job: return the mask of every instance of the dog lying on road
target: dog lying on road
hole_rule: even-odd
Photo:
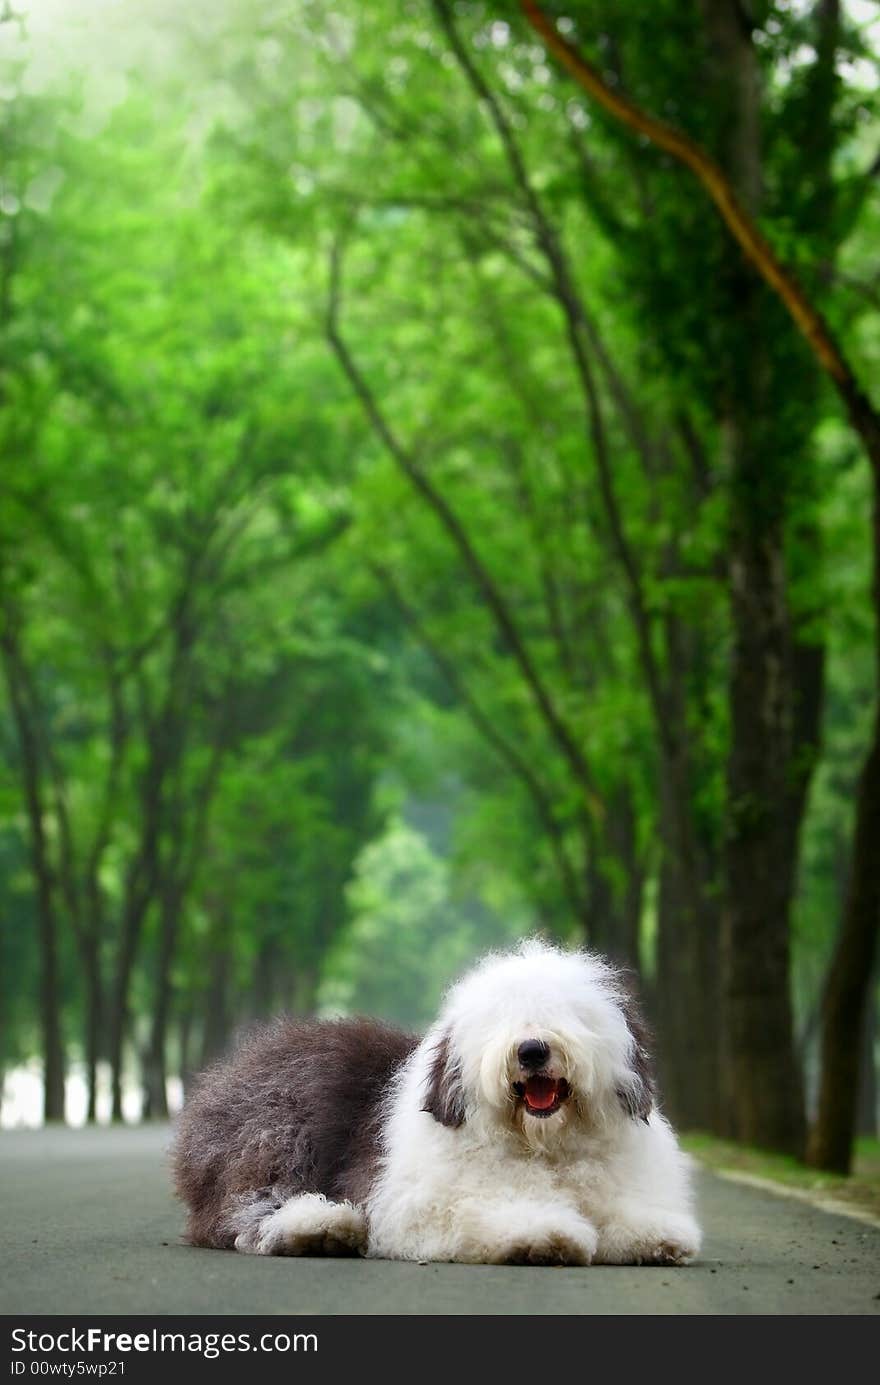
[[[208,1070],[179,1118],[173,1158],[177,1190],[189,1207],[188,1236],[193,1244],[267,1255],[346,1255],[495,1264],[680,1264],[698,1253],[700,1233],[692,1211],[688,1161],[656,1105],[643,1031],[617,972],[594,953],[562,951],[530,940],[508,955],[490,956],[451,988],[436,1023],[421,1040],[371,1020],[278,1020],[248,1037],[231,1059]]]

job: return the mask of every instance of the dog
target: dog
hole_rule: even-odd
[[[175,1187],[189,1208],[188,1239],[195,1245],[267,1255],[355,1255],[406,1260],[502,1264],[683,1264],[698,1253],[701,1235],[693,1212],[688,1161],[656,1102],[644,1031],[620,974],[597,954],[566,951],[530,939],[507,955],[490,955],[450,989],[435,1023],[421,1040],[376,1021],[280,1019],[248,1036],[233,1057],[207,1071],[179,1117],[173,1152]]]

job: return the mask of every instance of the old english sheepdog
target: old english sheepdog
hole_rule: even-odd
[[[531,940],[510,955],[490,956],[450,989],[439,1017],[422,1041],[371,1020],[279,1020],[248,1037],[233,1058],[207,1071],[179,1119],[173,1158],[178,1193],[189,1205],[188,1236],[193,1244],[269,1255],[359,1254],[395,1259],[504,1264],[680,1264],[697,1253],[701,1236],[691,1208],[688,1162],[655,1101],[643,1030],[618,973],[594,953],[562,951]]]

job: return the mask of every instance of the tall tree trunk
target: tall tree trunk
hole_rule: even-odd
[[[144,1085],[148,1116],[152,1119],[167,1119],[168,1113],[166,1082],[167,1078],[166,1047],[171,1005],[171,971],[177,942],[183,898],[182,882],[176,879],[165,882],[162,892],[160,918],[160,942],[156,969],[151,1026],[147,1049],[144,1059]]]
[[[732,643],[729,694],[731,738],[727,769],[726,838],[721,950],[724,1096],[734,1138],[800,1155],[805,1133],[803,1085],[795,1051],[790,976],[790,910],[798,832],[789,830],[789,776],[793,760],[793,662],[785,562],[786,479],[764,420],[772,416],[771,369],[762,331],[769,299],[763,286],[732,245],[728,254],[731,321],[737,324],[730,343],[728,399],[723,409],[731,478],[731,508],[728,566]],[[760,74],[752,37],[734,0],[706,6],[708,36],[717,65],[716,78],[728,119],[722,161],[744,205],[754,214],[761,203]]]
[[[21,770],[29,833],[29,849],[35,886],[40,966],[39,992],[41,1041],[43,1065],[43,1117],[46,1122],[63,1121],[65,1116],[65,1065],[60,1008],[58,923],[55,905],[54,879],[46,833],[38,737],[28,700],[27,683],[18,640],[17,616],[11,605],[3,604],[0,644],[21,757]]]
[[[110,1023],[110,1058],[112,1069],[112,1120],[122,1120],[122,1072],[129,1017],[131,979],[140,943],[143,925],[161,883],[161,835],[169,820],[168,782],[183,760],[187,728],[186,710],[190,693],[191,660],[196,633],[192,609],[194,562],[192,558],[173,616],[173,644],[166,688],[159,710],[151,715],[145,700],[144,733],[150,751],[140,784],[141,837],[127,873]]]
[[[165,784],[172,767],[178,763],[182,752],[181,725],[173,710],[173,699],[170,693],[165,708],[154,728],[150,756],[144,776],[141,795],[141,840],[127,874],[120,932],[121,937],[116,965],[109,1025],[109,1055],[112,1073],[112,1120],[122,1121],[122,1095],[124,1051],[128,1031],[131,982],[143,925],[158,888],[160,877],[160,840],[165,807]]]
[[[56,929],[49,882],[45,877],[38,877],[37,883],[41,969],[40,978],[40,1006],[42,1041],[44,1094],[43,1115],[45,1122],[63,1122],[65,1118],[65,1061],[61,1025],[58,956]]]
[[[661,861],[659,886],[655,1012],[659,1035],[658,1068],[665,1107],[677,1124],[688,1129],[718,1130],[720,1122],[718,1068],[718,908],[714,895],[693,871],[684,869],[677,847],[679,835],[670,827],[668,803],[661,803]]]
[[[786,525],[785,477],[774,472],[760,420],[768,408],[765,359],[758,347],[739,366],[727,429],[731,467],[731,528],[728,559],[730,608],[733,638],[729,684],[731,740],[727,764],[725,866],[721,950],[724,1095],[730,1135],[744,1142],[802,1155],[806,1130],[803,1082],[794,1036],[791,984],[790,921],[803,816],[819,739],[823,659],[822,648],[794,644],[785,569]],[[738,290],[744,324],[761,322],[762,288],[747,270]]]
[[[126,886],[126,899],[120,926],[121,939],[117,960],[109,1022],[109,1059],[111,1068],[112,1121],[123,1120],[123,1083],[126,1041],[128,1037],[131,982],[143,923],[153,899],[156,885],[158,841],[158,820],[153,828],[147,828],[148,845],[133,866]]]
[[[755,534],[748,506],[731,550],[731,595],[735,636],[730,687],[732,738],[727,777],[728,827],[722,943],[724,990],[726,1101],[731,1117],[731,1135],[745,1142],[801,1155],[805,1129],[802,1080],[795,1052],[790,991],[790,917],[792,865],[784,859],[786,840],[781,812],[790,757],[790,705],[781,534]]]
[[[746,442],[744,456],[734,467],[737,485],[746,489],[740,504],[734,495],[735,528],[731,551],[730,585],[734,635],[730,688],[732,735],[727,784],[726,884],[723,927],[725,1109],[730,1113],[729,1135],[747,1142],[802,1155],[805,1133],[803,1074],[794,1035],[791,996],[790,914],[795,893],[802,824],[821,737],[825,657],[824,645],[795,640],[786,589],[782,521],[774,515],[776,503],[755,473],[763,465]]]
[[[203,854],[210,808],[216,788],[225,747],[231,701],[231,686],[227,691],[207,771],[188,803],[178,782],[169,798],[166,814],[166,831],[171,840],[157,867],[159,882],[159,948],[155,977],[152,1023],[144,1066],[144,1083],[149,1117],[164,1120],[168,1117],[167,1088],[167,1035],[172,1002],[172,969],[179,938],[184,905]]]
[[[857,793],[856,824],[850,880],[842,924],[826,982],[822,1011],[821,1072],[817,1118],[809,1139],[808,1162],[816,1167],[845,1174],[851,1170],[856,1115],[861,1039],[880,922],[880,872],[877,868],[877,845],[880,840],[880,712],[878,708],[871,751],[861,773]]]
[[[719,944],[720,922],[717,885],[718,865],[717,830],[709,830],[700,822],[697,804],[701,780],[700,747],[691,730],[693,699],[687,683],[702,662],[698,642],[676,617],[668,615],[664,623],[666,663],[665,734],[661,742],[658,789],[661,856],[658,901],[655,1011],[660,1034],[659,1065],[664,1099],[672,1117],[685,1128],[719,1131],[722,1113],[719,1101]]]
[[[82,960],[85,973],[86,990],[85,999],[86,1008],[85,1021],[85,1049],[88,1095],[87,1122],[93,1124],[97,1122],[98,1110],[98,1066],[103,1038],[103,998],[97,942],[93,937],[82,952]]]
[[[155,1047],[155,1028],[153,1028],[142,1060],[142,1120],[167,1120],[169,1113],[166,1083],[167,1077],[164,1044],[160,1050]]]
[[[122,938],[120,955],[118,960],[109,1021],[109,1050],[108,1054],[111,1070],[111,1118],[115,1123],[123,1120],[123,1092],[125,1049],[128,1034],[130,985],[135,956],[137,931],[132,921],[132,916],[127,910],[121,925]]]
[[[878,1122],[877,1117],[878,1095],[876,1056],[876,1046],[878,1034],[878,1012],[875,976],[868,1000],[863,1028],[856,1129],[858,1135],[876,1137],[878,1133]]]
[[[87,1011],[85,1018],[85,1045],[88,1076],[88,1123],[97,1122],[98,1088],[98,1064],[102,1056],[105,1042],[105,985],[102,967],[102,945],[105,935],[105,899],[101,879],[101,866],[112,837],[129,729],[121,676],[115,667],[112,651],[103,649],[102,657],[107,679],[107,693],[109,709],[108,728],[110,756],[100,817],[83,870],[83,907],[80,911],[80,925],[77,931],[81,966],[84,973]]]

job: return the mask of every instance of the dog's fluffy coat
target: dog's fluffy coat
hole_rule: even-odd
[[[503,1263],[680,1263],[698,1252],[700,1236],[691,1208],[688,1165],[655,1102],[643,1032],[619,976],[597,956],[527,942],[511,955],[489,957],[450,990],[439,1018],[422,1041],[374,1021],[278,1021],[250,1036],[231,1059],[206,1073],[180,1118],[173,1156],[177,1188],[189,1207],[188,1235],[194,1244],[269,1254],[358,1254],[403,1259]]]

